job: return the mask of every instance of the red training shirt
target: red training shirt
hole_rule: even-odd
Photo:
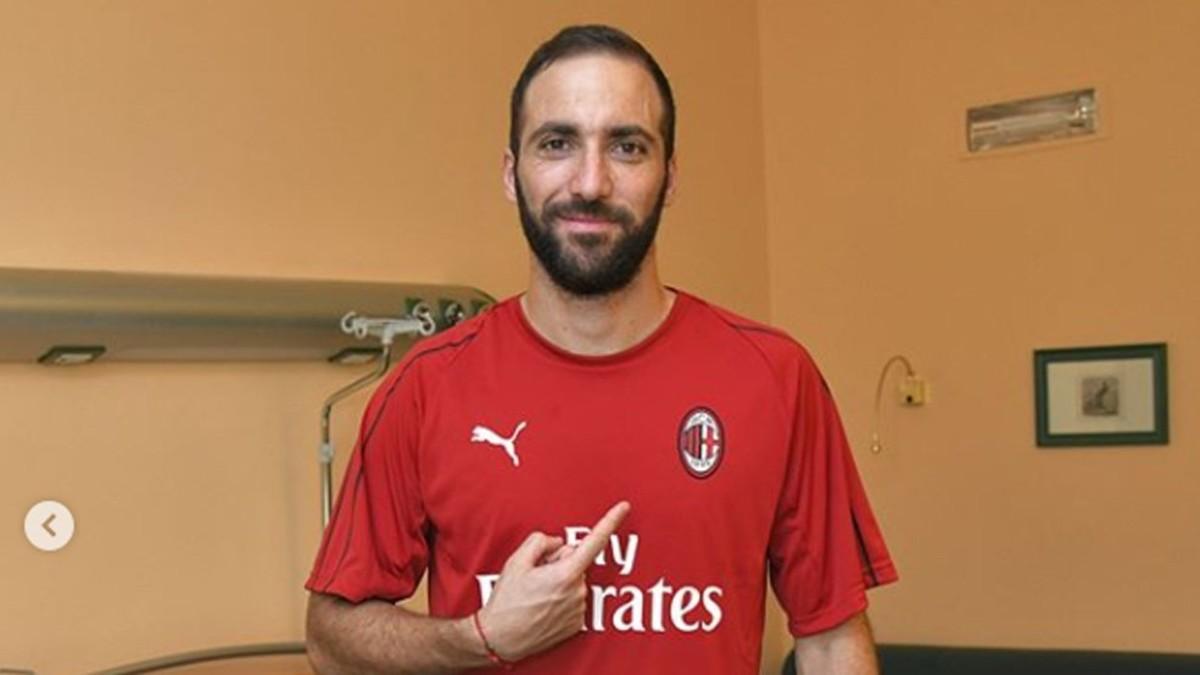
[[[549,651],[523,660],[514,671],[531,674],[626,675],[630,672],[748,675],[758,672],[768,576],[797,637],[830,629],[866,608],[866,589],[898,578],[862,486],[830,392],[808,352],[784,333],[728,313],[679,290],[669,316],[651,336],[629,350],[602,358],[569,354],[546,341],[528,324],[517,298],[413,347],[379,387],[364,414],[360,437],[306,588],[359,602],[370,598],[397,601],[409,597],[428,570],[431,616],[465,617],[482,607],[506,559],[533,530],[577,541],[616,502],[627,499],[633,508],[588,573],[589,597],[584,630]]]

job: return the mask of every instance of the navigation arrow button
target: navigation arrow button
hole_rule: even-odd
[[[75,526],[73,515],[67,507],[58,501],[46,500],[34,505],[26,514],[24,528],[26,537],[34,547],[47,552],[57,551],[67,545],[73,537]],[[55,528],[50,527],[57,520]]]

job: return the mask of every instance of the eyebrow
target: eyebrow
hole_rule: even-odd
[[[657,141],[655,137],[645,129],[639,125],[623,125],[609,129],[608,134],[609,138],[621,138],[640,137],[652,145],[657,145]]]
[[[579,136],[578,128],[574,125],[564,122],[549,121],[541,125],[530,134],[529,139],[531,141],[545,135],[551,134],[571,137],[575,137]]]

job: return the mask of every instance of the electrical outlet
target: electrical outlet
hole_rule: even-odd
[[[928,386],[924,379],[917,375],[911,375],[905,377],[899,387],[900,401],[903,405],[914,406],[920,406],[925,404],[928,399]]]

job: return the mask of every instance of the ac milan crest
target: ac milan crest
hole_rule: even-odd
[[[725,454],[726,441],[723,426],[716,413],[707,408],[697,407],[688,412],[684,417],[679,430],[678,441],[678,449],[681,461],[689,474],[696,478],[706,478],[716,471]]]

